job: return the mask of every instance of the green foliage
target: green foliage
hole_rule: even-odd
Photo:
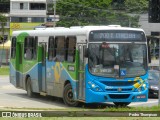
[[[60,17],[60,22],[59,20],[56,24],[56,26],[62,26],[66,27],[75,26],[96,25],[101,25],[118,24],[122,26],[138,27],[139,26],[138,23],[139,16],[130,16],[127,12],[126,14],[126,10],[129,12],[133,12],[135,13],[139,11],[145,11],[147,8],[147,0],[135,0],[133,1],[127,0],[84,0],[58,0],[57,2],[56,15],[57,13]]]
[[[129,20],[133,18],[128,18],[130,17],[126,15],[121,13],[119,14],[112,10],[107,8],[110,8],[110,2],[111,4],[112,0],[90,0],[86,1],[82,0],[60,0],[56,5],[61,7],[58,7],[57,11],[60,16],[60,20],[57,24],[57,26],[64,26],[68,27],[71,26],[75,26],[94,25],[101,25],[116,24],[120,24],[123,26],[128,26]]]
[[[144,13],[148,11],[148,0],[125,0],[125,8],[128,12],[135,13]]]
[[[5,28],[4,27],[7,21],[7,19],[4,15],[0,14],[0,27],[1,25],[0,30],[2,33],[1,35],[0,33],[0,39],[3,35],[4,37]]]
[[[5,22],[7,22],[7,19],[4,15],[0,14],[0,23],[1,25],[5,25]]]

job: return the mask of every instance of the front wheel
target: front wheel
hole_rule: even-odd
[[[69,106],[76,107],[78,105],[78,101],[73,100],[73,95],[72,88],[71,84],[67,84],[64,89],[63,96],[63,100],[65,104]]]
[[[114,102],[114,103],[116,106],[125,107],[131,103],[129,102]]]

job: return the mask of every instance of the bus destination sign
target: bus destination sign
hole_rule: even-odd
[[[144,34],[143,32],[133,31],[93,31],[89,33],[91,34],[90,35],[89,40],[93,42],[98,41],[141,41],[145,40]]]

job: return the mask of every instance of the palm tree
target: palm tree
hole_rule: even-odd
[[[0,68],[2,64],[2,59],[4,47],[4,37],[5,29],[5,25],[7,21],[6,15],[5,17],[3,14],[0,14],[0,28],[1,34],[0,35],[0,39],[2,39],[3,47],[2,51],[1,49],[0,60]]]

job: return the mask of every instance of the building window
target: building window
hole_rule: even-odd
[[[20,9],[22,10],[24,8],[24,4],[22,3],[20,3]]]
[[[68,37],[67,38],[67,54],[66,52],[67,56],[67,61],[70,62],[74,62],[75,60],[76,46],[76,37],[72,36]]]
[[[36,59],[37,57],[37,47],[38,37],[33,38],[35,37],[27,37],[25,38],[24,51],[24,58],[28,60]]]
[[[30,3],[30,10],[46,10],[46,4],[44,3]]]
[[[11,22],[28,22],[28,18],[26,17],[11,17]]]
[[[22,22],[28,22],[28,18],[26,17],[20,17],[18,18],[19,20],[17,21]]]
[[[12,2],[12,10],[28,10],[28,3],[26,2],[21,3],[17,2]]]
[[[44,22],[44,17],[32,17],[31,20],[31,22]]]
[[[15,58],[16,54],[16,37],[12,37],[11,50],[11,58]]]

